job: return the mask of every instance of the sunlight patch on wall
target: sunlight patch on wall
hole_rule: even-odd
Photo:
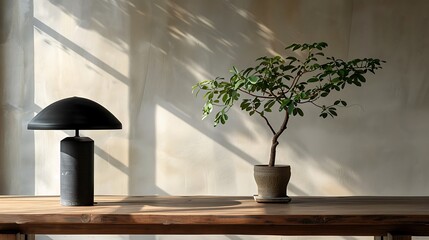
[[[156,106],[156,128],[155,135],[158,136],[156,140],[156,185],[170,194],[175,195],[182,195],[191,192],[198,194],[202,194],[207,193],[208,177],[209,172],[207,167],[211,165],[207,160],[201,158],[197,159],[193,156],[209,155],[213,154],[213,150],[206,147],[211,146],[211,142],[209,138],[197,134],[196,130],[184,122],[179,119],[173,114],[161,107]],[[193,179],[198,179],[198,181],[190,181]]]
[[[356,193],[344,183],[344,178],[351,177],[344,174],[335,175],[325,169],[328,168],[334,171],[339,172],[344,171],[338,163],[331,159],[320,159],[323,158],[314,159],[309,156],[301,156],[294,152],[293,148],[287,146],[283,149],[286,151],[281,151],[286,157],[288,159],[291,166],[292,175],[291,179],[291,183],[299,187],[303,192],[318,196],[348,196],[353,195]],[[291,195],[302,195],[298,193],[290,191]],[[326,168],[319,165],[326,165]]]
[[[256,23],[258,27],[259,28],[258,33],[261,37],[269,41],[272,41],[274,38],[274,32],[269,28],[265,25],[261,23],[258,22]]]
[[[196,78],[199,82],[200,81],[206,80],[210,78],[210,74],[207,70],[197,63],[191,60],[188,60],[190,61],[186,63],[178,61],[178,63],[182,64],[186,69],[187,70],[192,74],[195,80]]]
[[[169,27],[170,35],[173,37],[179,40],[184,40],[189,44],[192,46],[195,46],[200,47],[211,53],[213,53],[213,51],[203,42],[190,33],[186,33],[181,31],[176,27],[171,26]]]
[[[209,19],[205,17],[200,15],[201,16],[196,16],[196,18],[199,22],[213,30],[215,29],[215,26],[214,26],[212,21]]]
[[[228,142],[216,142],[212,139],[188,123],[182,120],[166,109],[158,105],[156,108],[156,140],[156,185],[169,194],[175,195],[198,194],[235,194],[254,193],[254,186],[248,182],[253,179],[252,165],[242,160],[224,146]]]

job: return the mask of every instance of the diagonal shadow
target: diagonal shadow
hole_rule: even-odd
[[[94,147],[95,153],[96,154],[102,159],[106,161],[111,165],[115,167],[115,168],[119,170],[123,173],[127,175],[129,174],[129,168],[119,160],[108,153],[99,147],[95,145]]]
[[[255,159],[255,158],[232,144],[230,144],[229,142],[224,136],[218,135],[215,137],[210,137],[206,129],[205,129],[199,125],[193,125],[193,127],[201,133],[209,137],[217,143],[230,151],[238,156],[242,159],[253,165],[261,164],[260,162]],[[176,108],[166,104],[162,101],[158,101],[157,104],[177,117],[181,120],[186,123],[190,123],[190,118]]]
[[[252,165],[262,164],[252,156],[232,144],[229,144],[227,139],[221,135],[216,137],[209,137],[214,141],[228,150],[238,156],[243,160],[247,162]],[[158,104],[165,109],[180,119],[184,122],[189,123],[189,117],[187,116],[177,109],[168,105],[164,103],[166,102],[159,101]],[[289,190],[293,192],[298,195],[304,196],[309,195],[296,185],[290,182],[288,185]],[[209,136],[206,129],[203,128],[198,125],[193,125],[194,129],[198,130],[201,133],[207,136]]]
[[[42,31],[50,36],[59,42],[64,46],[72,50],[79,55],[85,59],[89,61],[115,78],[128,85],[130,80],[124,75],[113,68],[109,65],[102,61],[98,58],[84,49],[73,42],[59,33],[42,22],[36,18],[33,18],[34,25],[38,30]]]

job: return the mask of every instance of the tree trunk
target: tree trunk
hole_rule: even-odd
[[[278,144],[279,144],[278,139],[282,133],[286,130],[288,121],[289,119],[289,114],[287,110],[284,112],[286,112],[285,117],[281,126],[278,132],[275,133],[272,139],[272,142],[270,154],[270,158],[268,166],[273,167],[275,164],[276,156],[276,152]]]

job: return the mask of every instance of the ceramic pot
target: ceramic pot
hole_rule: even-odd
[[[278,165],[271,167],[267,165],[254,165],[254,176],[258,189],[258,195],[254,198],[265,199],[280,199],[285,198],[289,199],[287,195],[287,186],[289,182],[291,175],[290,165]]]

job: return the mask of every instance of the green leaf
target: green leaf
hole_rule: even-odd
[[[207,102],[204,106],[204,110],[207,112],[211,112],[213,108],[213,106],[211,102]]]
[[[283,66],[282,69],[283,71],[287,71],[294,68],[296,66],[290,65],[285,65],[287,66]]]
[[[295,44],[295,46],[291,49],[294,51],[300,48],[301,48],[301,44]]]
[[[223,124],[225,124],[225,120],[222,116],[220,119],[220,122]]]
[[[203,107],[203,113],[202,120],[203,120],[212,112],[213,108],[213,106],[211,102],[206,102],[204,106]]]
[[[343,69],[341,69],[338,71],[338,75],[341,77],[345,77],[347,75],[347,71]]]
[[[325,42],[320,42],[319,45],[320,46],[323,48],[325,48],[329,45]]]
[[[364,76],[359,74],[358,76],[357,74],[357,78],[358,78],[360,82],[366,82],[366,80]]]
[[[291,99],[287,98],[285,99],[283,99],[281,103],[280,109],[285,109],[286,105],[287,107],[291,101]]]
[[[268,102],[264,104],[264,108],[267,109],[269,109],[276,103],[275,100],[268,100],[270,101],[266,101]]]
[[[300,116],[304,116],[304,114],[302,110],[300,108],[296,108],[297,111]]]
[[[234,85],[234,89],[239,89],[241,87],[243,87],[241,86],[245,83],[244,82],[243,80],[238,80],[240,81],[236,81]]]
[[[295,108],[294,104],[291,102],[292,103],[288,104],[288,111],[289,113],[293,113],[293,112]]]
[[[302,92],[299,94],[301,99],[308,99],[309,97],[306,92]]]
[[[288,46],[284,49],[289,49],[294,47],[296,44],[292,44]]]
[[[192,93],[194,93],[195,89],[197,89],[198,88],[199,90],[199,84],[196,84],[192,86]]]
[[[302,45],[302,50],[305,50],[309,48],[309,45],[305,43]]]
[[[222,113],[221,116],[221,123],[224,124],[225,124],[225,123],[228,119],[227,113],[226,115],[223,111]]]
[[[218,112],[215,117],[214,121],[215,123],[215,127],[218,123],[222,123],[223,125],[222,120],[222,115],[223,113],[222,112]]]
[[[250,83],[255,84],[258,82],[259,78],[258,76],[253,75],[249,77],[248,80]]]
[[[245,101],[244,99],[240,105],[240,107],[243,111],[244,110],[248,108],[250,104],[248,99],[245,99]]]
[[[320,80],[318,78],[314,77],[307,80],[308,83],[318,82]]]
[[[341,81],[341,79],[337,77],[337,78],[332,79],[331,82],[333,83],[337,83]]]

